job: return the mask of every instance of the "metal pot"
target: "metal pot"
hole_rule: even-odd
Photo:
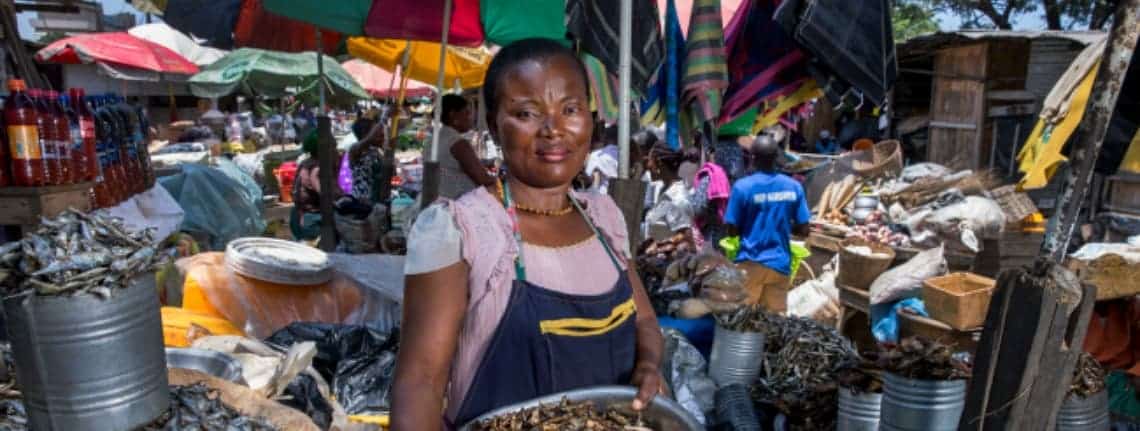
[[[857,393],[847,388],[840,388],[838,395],[837,431],[875,431],[879,429],[881,406],[883,395],[879,393]]]
[[[4,308],[8,321],[8,334],[12,345],[17,379],[20,384],[31,430],[63,430],[112,431],[134,429],[150,422],[168,409],[169,395],[159,303],[153,274],[144,274],[132,280],[126,288],[117,290],[106,300],[87,294],[70,297],[13,296],[4,299]]]
[[[1110,429],[1109,403],[1107,389],[1085,398],[1072,395],[1068,396],[1064,401],[1058,413],[1056,424],[1056,431],[1106,431]]]
[[[727,329],[718,325],[715,329],[714,338],[709,361],[709,375],[719,387],[735,384],[751,385],[759,374],[765,351],[765,334],[754,332],[744,332]]]
[[[966,380],[931,381],[906,378],[887,372],[884,376],[884,390],[880,418],[880,429],[885,430],[910,431],[956,431],[963,411],[967,384]]]
[[[572,401],[592,401],[598,409],[614,408],[624,413],[632,414],[631,403],[637,393],[636,388],[624,386],[599,386],[562,392],[499,408],[475,418],[463,426],[459,431],[469,431],[478,423],[502,415],[545,404],[557,404],[564,398]],[[701,431],[705,429],[701,424],[674,401],[662,396],[657,396],[641,413],[642,420],[655,431]]]
[[[168,368],[177,368],[194,370],[233,382],[244,384],[241,365],[236,359],[224,353],[204,349],[188,348],[165,348],[165,355]]]

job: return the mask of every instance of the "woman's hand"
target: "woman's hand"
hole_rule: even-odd
[[[635,369],[632,376],[632,384],[638,388],[638,393],[632,405],[633,410],[641,410],[647,407],[657,395],[667,395],[667,388],[663,376],[658,368],[655,364],[647,363],[639,363]]]

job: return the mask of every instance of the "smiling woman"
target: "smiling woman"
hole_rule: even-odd
[[[551,39],[524,39],[501,49],[488,68],[484,89],[489,129],[496,142],[502,143],[506,175],[453,201],[444,199],[423,211],[409,233],[402,345],[395,379],[392,418],[393,430],[456,427],[492,409],[564,390],[599,385],[632,384],[640,390],[632,407],[640,410],[665,387],[659,369],[663,342],[647,295],[629,260],[629,247],[624,218],[611,199],[604,195],[570,192],[571,182],[585,163],[593,127],[584,68],[572,51]]]

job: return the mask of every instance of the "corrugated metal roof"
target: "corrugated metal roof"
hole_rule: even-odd
[[[1046,39],[1056,39],[1069,40],[1086,46],[1106,37],[1108,33],[1097,31],[1025,31],[1003,30],[961,30],[953,32],[939,32],[915,37],[901,43],[896,46],[900,61],[908,57],[928,55],[933,51],[947,47],[976,41],[994,39],[1027,39],[1031,40]]]

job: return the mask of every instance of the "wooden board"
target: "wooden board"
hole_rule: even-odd
[[[1140,265],[1129,264],[1124,258],[1118,255],[1106,255],[1092,261],[1086,262],[1074,259],[1070,259],[1066,262],[1066,266],[1077,274],[1082,283],[1097,287],[1097,301],[1129,297],[1140,294],[1140,270]]]
[[[954,169],[967,169],[976,167],[980,159],[980,143],[985,113],[985,83],[987,67],[988,44],[982,42],[940,50],[936,53],[934,64],[933,94],[931,102],[929,140],[926,157],[927,161],[941,164]]]
[[[82,183],[71,185],[40,187],[12,187],[0,188],[0,208],[4,209],[0,214],[0,225],[9,225],[32,226],[39,224],[41,217],[54,217],[69,208],[74,208],[81,211],[87,211],[91,208],[88,195],[93,183]]]

